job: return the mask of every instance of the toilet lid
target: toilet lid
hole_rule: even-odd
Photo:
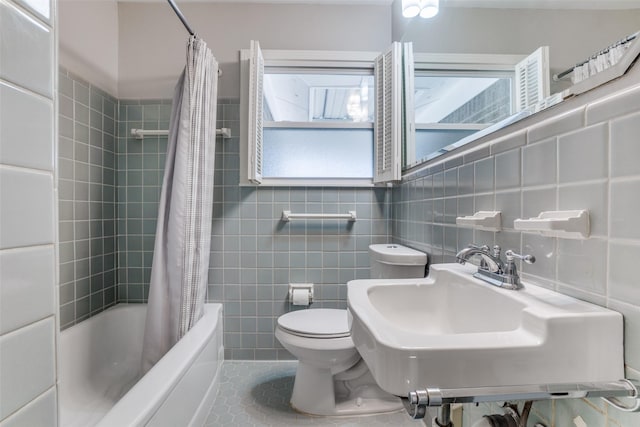
[[[283,329],[295,335],[306,337],[325,338],[335,338],[346,337],[350,335],[346,310],[332,309],[306,309],[287,313],[278,318],[278,325]]]

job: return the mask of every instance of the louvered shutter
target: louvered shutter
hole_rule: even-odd
[[[251,41],[249,64],[250,69],[249,80],[249,94],[248,137],[248,180],[256,184],[260,184],[262,180],[263,138],[263,92],[264,70],[264,59],[258,41]]]
[[[374,129],[374,183],[384,183],[400,179],[400,152],[401,146],[400,141],[402,133],[402,101],[401,97],[402,79],[402,48],[400,43],[394,42],[390,49],[375,59],[375,67],[376,107],[376,117]]]
[[[516,81],[516,110],[520,111],[534,105],[548,97],[550,95],[549,66],[549,49],[546,45],[539,48],[533,53],[516,65],[515,69]]]
[[[403,134],[400,144],[404,149],[404,154],[405,164],[409,164],[415,161],[415,129],[414,84],[414,65],[413,48],[412,43],[403,43],[403,50],[402,61],[403,67],[402,114],[403,124],[402,128]]]

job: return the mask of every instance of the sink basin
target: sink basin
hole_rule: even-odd
[[[380,386],[388,392],[401,396],[420,388],[452,389],[495,386],[528,385],[614,381],[623,378],[623,319],[619,313],[524,282],[524,289],[514,291],[499,288],[472,277],[475,267],[456,264],[431,265],[429,277],[423,279],[357,280],[348,283],[348,306],[353,341]]]

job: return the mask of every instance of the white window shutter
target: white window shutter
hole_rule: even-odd
[[[248,106],[249,110],[248,121],[248,180],[256,184],[260,184],[262,180],[263,138],[263,92],[264,70],[264,59],[258,41],[252,41],[250,46],[249,71],[249,101]]]
[[[400,143],[404,150],[404,158],[407,165],[415,162],[415,117],[414,96],[415,90],[413,46],[411,42],[403,44],[403,53],[402,57],[403,69],[403,88],[402,92],[403,132],[402,138]]]
[[[550,95],[549,53],[549,46],[542,46],[522,61],[516,65],[515,69],[516,81],[516,107],[517,111],[521,111],[542,101]]]
[[[374,183],[384,183],[399,180],[401,167],[400,163],[402,127],[402,48],[400,43],[394,42],[390,48],[375,60],[376,114],[374,132]]]

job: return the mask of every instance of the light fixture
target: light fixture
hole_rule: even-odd
[[[412,18],[418,15],[421,11],[421,0],[402,0],[402,9],[403,17],[408,18]]]
[[[439,10],[439,0],[421,0],[420,3],[421,6],[420,17],[425,18],[431,18],[438,14]]]
[[[402,13],[405,18],[412,18],[419,15],[423,18],[431,18],[438,14],[439,10],[439,0],[402,0]]]

